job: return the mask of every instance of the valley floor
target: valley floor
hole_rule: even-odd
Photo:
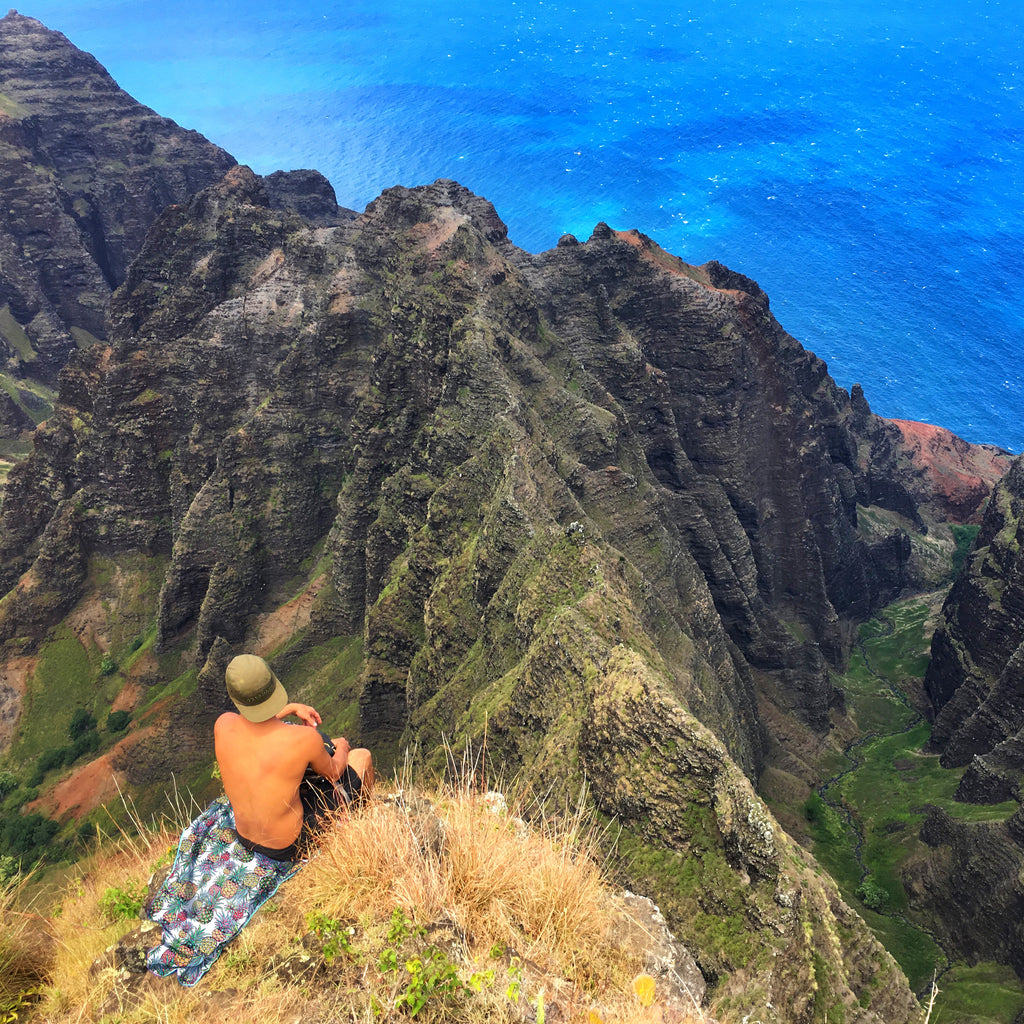
[[[772,793],[766,795],[773,808],[836,880],[844,895],[898,961],[919,995],[926,994],[934,979],[940,990],[932,1020],[938,1024],[1010,1024],[1024,1009],[1024,986],[1009,967],[986,962],[970,965],[955,961],[938,945],[909,904],[901,878],[902,868],[928,853],[918,834],[930,806],[938,806],[954,817],[972,821],[1002,821],[1018,807],[1014,802],[996,805],[965,804],[953,800],[963,769],[948,770],[940,767],[938,755],[924,753],[931,728],[921,711],[924,703],[922,685],[936,613],[945,592],[897,601],[861,627],[847,673],[835,681],[846,693],[846,715],[835,724],[839,743],[819,763],[824,780],[800,808]]]

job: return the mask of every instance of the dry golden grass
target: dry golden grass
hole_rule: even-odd
[[[609,911],[606,886],[594,858],[598,849],[577,818],[526,825],[518,812],[494,807],[505,798],[464,789],[440,794],[431,801],[416,797],[377,801],[326,836],[315,859],[304,870],[303,883],[315,903],[328,914],[347,919],[387,917],[396,905],[424,924],[446,916],[466,936],[480,936],[489,949],[496,945],[528,952],[529,958],[546,969],[582,971],[599,969]]]
[[[39,1008],[47,1020],[91,1020],[90,1015],[108,994],[102,980],[90,973],[90,968],[111,944],[140,923],[131,919],[111,922],[101,909],[101,901],[108,889],[144,888],[155,864],[176,845],[177,835],[170,827],[155,832],[143,831],[136,837],[121,835],[103,845],[98,853],[84,862],[82,872],[68,887],[50,923],[55,945],[55,952]]]
[[[49,940],[44,923],[29,911],[23,910],[17,905],[18,887],[12,884],[0,886],[0,1021],[7,1021],[17,1012],[21,1012],[45,980],[46,967],[49,961]]]
[[[269,1022],[362,1021],[495,1021],[543,1021],[546,1006],[553,1019],[608,1024],[703,1023],[704,1017],[665,1013],[656,987],[641,998],[632,983],[641,966],[606,942],[612,910],[609,889],[599,867],[596,838],[580,811],[556,819],[497,797],[466,786],[429,793],[393,789],[327,831],[314,858],[265,905],[194,990],[146,975],[129,978],[102,963],[106,949],[138,921],[106,922],[101,907],[105,891],[140,887],[176,844],[179,825],[105,841],[68,890],[52,923],[54,956],[42,980],[42,1000],[16,1019],[55,1024],[107,1020],[130,1024],[152,1021],[180,1024],[249,1019]],[[324,963],[323,947],[334,936],[342,945]],[[0,985],[16,977],[0,963]],[[310,972],[288,973],[305,962]]]

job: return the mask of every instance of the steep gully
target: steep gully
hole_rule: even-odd
[[[914,713],[903,729],[890,732],[870,731],[849,742],[843,749],[843,756],[851,762],[846,768],[821,784],[817,791],[826,805],[835,811],[848,833],[853,837],[852,852],[859,869],[861,884],[868,878],[869,870],[864,859],[864,827],[858,816],[842,796],[839,786],[843,780],[864,766],[865,758],[856,756],[873,740],[907,734],[923,721],[923,715],[912,707],[905,693],[884,675],[876,671],[871,662],[863,633],[859,631],[855,645],[863,658],[866,671],[889,691],[898,702]],[[880,910],[876,912],[900,921],[909,927],[924,932],[941,951],[945,961],[944,966],[937,968],[933,977],[926,986],[916,993],[919,999],[926,998],[931,987],[953,967],[953,953],[934,932],[917,922],[910,921],[905,915]],[[892,637],[896,626],[890,617],[880,614],[876,618],[884,630],[870,639]],[[836,796],[829,795],[834,789]]]

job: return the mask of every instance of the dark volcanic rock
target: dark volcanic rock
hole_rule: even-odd
[[[178,202],[221,177],[236,161],[221,149],[146,108],[122,91],[93,57],[75,48],[63,35],[13,11],[0,20],[0,244],[0,339],[9,362],[29,365],[32,374],[53,383],[72,349],[105,337],[104,312],[111,290],[123,281],[129,261],[137,253],[155,216],[170,203]]]
[[[596,805],[650,847],[680,852],[645,879],[671,895],[661,905],[675,926],[713,921],[728,906],[786,968],[758,975],[768,998],[809,1021],[813,1012],[813,964],[822,955],[835,965],[836,998],[859,1008],[857,1020],[906,1020],[915,1012],[895,965],[777,827],[751,788],[767,749],[762,712],[824,731],[840,697],[829,668],[843,664],[848,623],[892,598],[903,587],[914,515],[867,537],[859,527],[861,508],[922,516],[908,485],[900,431],[854,401],[828,377],[825,365],[789,337],[755,284],[719,265],[691,267],[638,234],[598,225],[589,241],[532,256],[510,244],[504,224],[488,203],[451,181],[388,190],[359,217],[334,212],[333,198],[317,175],[260,178],[242,166],[158,218],[111,303],[109,340],[72,358],[62,375],[56,415],[38,432],[34,454],[12,471],[2,514],[0,641],[16,641],[22,654],[82,593],[91,557],[152,554],[163,574],[155,632],[160,650],[188,650],[199,673],[185,715],[176,704],[176,733],[147,736],[135,776],[166,776],[210,738],[204,730],[218,705],[216,678],[230,653],[265,643],[281,673],[337,638],[358,638],[361,663],[356,692],[359,740],[393,754],[401,743],[442,752],[442,738],[487,738],[489,754],[510,771],[528,770],[562,794],[588,781]],[[747,966],[738,953],[715,948],[714,928],[693,936],[711,970],[729,974]],[[303,623],[264,640],[264,621],[307,594]],[[695,860],[714,866],[692,893],[675,880]]]
[[[1024,767],[1024,509],[1024,458],[1018,458],[993,492],[972,551],[944,604],[941,621],[932,641],[932,659],[924,682],[936,717],[931,741],[946,766],[970,765],[961,786],[962,797],[975,800],[1001,800],[1018,791]]]
[[[841,617],[859,617],[902,589],[909,544],[898,532],[872,546],[857,534],[857,503],[917,507],[897,474],[885,424],[869,414],[856,419],[847,396],[827,375],[825,365],[786,334],[770,314],[767,297],[755,283],[715,263],[696,269],[665,253],[638,232],[619,233],[597,230],[585,249],[557,249],[525,261],[523,269],[539,297],[543,316],[567,346],[565,377],[585,395],[609,396],[621,413],[646,472],[656,481],[664,517],[699,564],[727,633],[752,667],[776,673],[781,701],[818,727],[824,726],[832,699],[824,664],[842,662]],[[582,450],[574,490],[581,501],[613,453]],[[814,648],[789,641],[779,625],[794,623],[809,629]],[[616,515],[607,528],[614,544],[625,520]]]
[[[318,226],[335,226],[358,217],[356,212],[338,206],[333,187],[323,175],[314,170],[275,171],[263,179],[265,189],[271,208],[294,211]]]
[[[904,884],[913,908],[924,915],[943,948],[970,962],[981,959],[1010,964],[1020,976],[1024,976],[1024,850],[1020,822],[1014,817],[1006,823],[969,823],[954,819],[939,809],[934,807],[921,829],[920,838],[933,849],[930,856],[916,861],[904,874]]]
[[[0,390],[0,438],[7,439],[18,437],[23,431],[33,429],[34,424],[31,418],[25,411],[22,405],[17,402],[4,390]]]
[[[966,765],[956,797],[974,804],[1021,800],[1024,765],[1024,458],[1018,458],[992,493],[974,547],[947,598],[932,643],[932,656],[924,684],[936,716],[931,741],[946,767]],[[989,958],[1010,964],[1024,977],[1024,934],[1021,923],[1024,912],[1024,828],[1020,809],[1005,824],[967,825],[938,814],[942,834],[930,820],[921,837],[937,848],[911,875],[913,898],[936,918],[936,928],[947,933],[953,948],[968,958]]]
[[[236,167],[220,184],[163,213],[111,305],[111,343],[84,352],[61,376],[61,411],[38,437],[36,455],[12,474],[4,513],[3,580],[9,588],[43,550],[49,522],[61,516],[81,552],[136,550],[171,555],[160,603],[159,640],[165,645],[192,630],[200,660],[219,636],[239,644],[268,593],[295,572],[317,541],[326,540],[332,588],[315,613],[313,635],[367,631],[363,711],[368,732],[397,734],[438,696],[471,648],[505,634],[516,571],[539,556],[537,535],[561,535],[578,554],[592,546],[611,562],[683,701],[718,733],[748,772],[757,773],[764,750],[756,692],[821,730],[835,701],[828,672],[844,658],[843,619],[862,617],[901,590],[909,547],[900,530],[867,544],[857,529],[858,503],[915,507],[898,471],[899,432],[851,402],[823,365],[780,328],[756,284],[718,264],[691,268],[641,235],[598,226],[589,242],[532,256],[514,248],[492,206],[452,182],[386,192],[357,219],[337,210],[330,187],[312,171],[261,178]],[[438,633],[420,612],[463,542],[465,509],[477,509],[469,594],[455,596],[460,630]],[[74,587],[38,572],[32,577],[45,608],[66,607]],[[536,627],[519,626],[516,647],[525,651]],[[391,578],[405,605],[380,600]],[[0,634],[20,628],[21,614],[0,619]]]

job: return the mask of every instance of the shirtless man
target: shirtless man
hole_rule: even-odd
[[[333,808],[369,797],[375,779],[369,749],[351,749],[343,736],[328,742],[318,728],[322,718],[311,706],[289,702],[285,689],[263,659],[252,655],[241,655],[230,661],[225,674],[227,690],[239,713],[227,712],[218,717],[214,728],[215,750],[224,788],[234,811],[237,836],[244,847],[277,860],[301,860],[311,831]],[[288,725],[282,720],[291,714],[302,721],[302,726]],[[312,780],[302,781],[308,767],[317,775]]]

